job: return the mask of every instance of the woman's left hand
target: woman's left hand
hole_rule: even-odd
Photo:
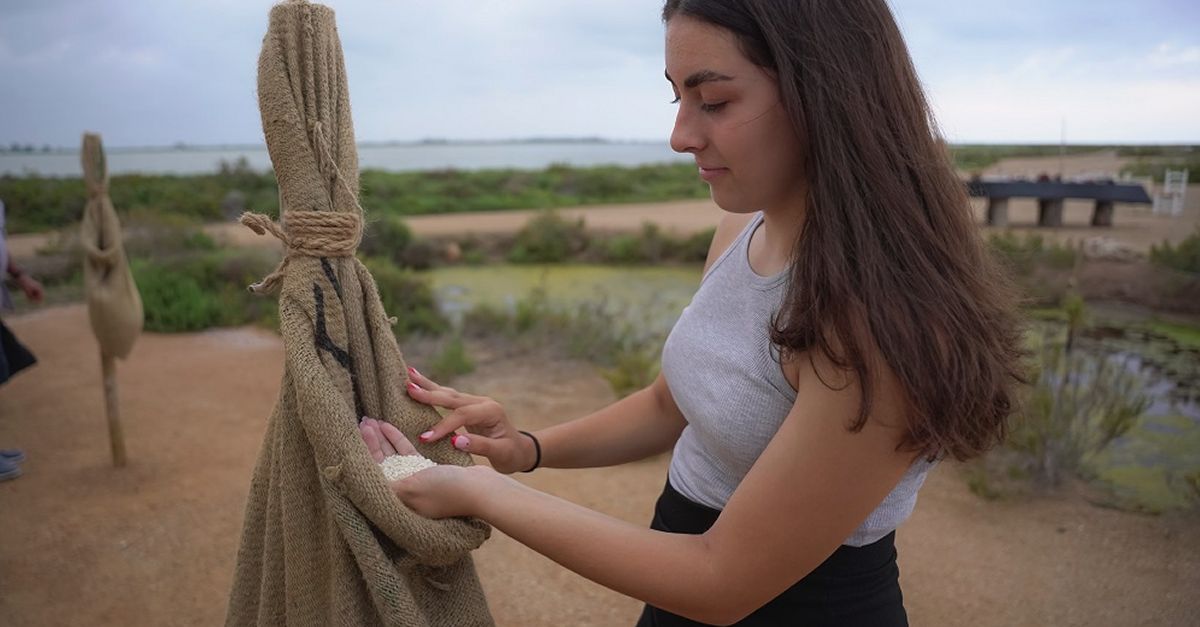
[[[388,484],[404,504],[422,516],[436,519],[459,516],[478,516],[481,503],[488,495],[493,483],[505,480],[502,476],[486,466],[461,467],[454,465],[439,465]],[[359,426],[360,432],[373,459],[379,464],[389,455],[418,455],[415,448],[396,427],[388,423],[364,417]]]
[[[437,519],[460,516],[479,516],[484,502],[491,494],[490,485],[505,478],[486,466],[463,467],[452,465],[439,465],[419,472],[406,478],[389,483],[391,488],[404,504],[422,516]]]

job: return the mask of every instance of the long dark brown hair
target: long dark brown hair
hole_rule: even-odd
[[[683,15],[732,31],[747,59],[777,76],[781,98],[798,137],[806,144],[804,176],[808,186],[807,213],[793,252],[790,279],[779,314],[772,323],[771,340],[790,355],[819,350],[857,379],[861,393],[860,412],[848,428],[861,431],[870,413],[876,376],[867,358],[876,348],[906,392],[908,433],[901,447],[933,456],[952,456],[961,460],[977,456],[1004,438],[1016,384],[1024,380],[1021,331],[1012,284],[984,247],[965,190],[939,137],[905,44],[885,0],[666,0],[663,21]]]

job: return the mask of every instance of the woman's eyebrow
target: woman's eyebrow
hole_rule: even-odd
[[[687,77],[684,82],[684,87],[689,89],[694,88],[705,82],[734,80],[734,77],[727,76],[711,70],[699,70]],[[664,75],[668,81],[675,85],[675,83],[666,70],[664,70]]]

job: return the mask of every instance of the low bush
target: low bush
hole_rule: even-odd
[[[616,394],[624,396],[650,384],[658,374],[659,352],[665,337],[628,322],[603,299],[589,301],[570,306],[552,304],[543,288],[535,288],[509,310],[490,305],[480,305],[467,312],[463,320],[463,332],[476,337],[499,334],[517,338],[539,346],[550,346],[573,358],[583,359],[597,365]]]
[[[277,320],[277,301],[270,297],[260,297],[249,293],[246,287],[269,273],[274,267],[276,260],[269,252],[254,250],[231,250],[210,252],[164,259],[131,259],[131,266],[143,303],[146,330],[160,332],[176,332],[195,331],[210,327],[238,325],[252,323],[268,324]]]
[[[1153,263],[1171,269],[1194,274],[1200,274],[1200,227],[1177,245],[1173,245],[1166,240],[1160,245],[1151,246],[1150,258]]]
[[[564,261],[577,255],[586,249],[588,242],[583,219],[567,220],[556,212],[548,210],[531,219],[518,233],[508,255],[508,260],[517,263],[554,263]]]
[[[467,353],[462,336],[454,333],[445,343],[429,364],[430,376],[437,381],[449,381],[458,376],[473,372],[475,367],[474,362]]]
[[[399,339],[414,334],[439,335],[449,329],[449,322],[439,309],[432,287],[428,281],[410,271],[398,267],[386,259],[376,258],[368,258],[365,263],[375,279],[384,308],[388,315],[393,316],[398,320],[393,330]]]
[[[1027,276],[1040,266],[1046,266],[1057,269],[1070,269],[1076,262],[1078,253],[1070,243],[1065,244],[1049,241],[1037,234],[1028,234],[1020,236],[1010,231],[990,235],[988,239],[989,248],[1000,261],[1016,275]]]
[[[220,325],[222,321],[222,304],[218,295],[204,289],[197,279],[184,271],[152,263],[140,262],[133,265],[134,277],[141,295],[144,311],[144,328],[149,331],[164,332],[179,332],[194,331]]]

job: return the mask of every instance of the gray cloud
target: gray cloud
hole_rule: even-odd
[[[669,89],[662,77],[662,33],[657,2],[610,0],[604,2],[351,0],[335,2],[350,78],[359,139],[492,138],[562,135],[665,140],[673,118]],[[1076,141],[1200,141],[1200,121],[1186,111],[1200,110],[1200,7],[1194,2],[1147,0],[1142,2],[1013,0],[1007,3],[894,0],[894,6],[921,75],[951,139],[993,141],[1056,141],[1061,117],[1076,121]],[[236,0],[105,0],[8,0],[0,10],[0,141],[73,146],[84,129],[102,131],[109,146],[259,142],[261,134],[254,91],[256,59],[271,2]]]

